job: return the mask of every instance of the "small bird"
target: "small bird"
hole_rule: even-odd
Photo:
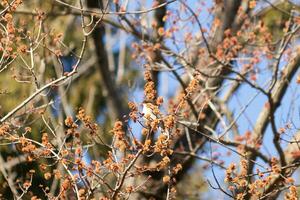
[[[159,111],[157,112],[154,110],[158,110],[158,107],[151,102],[147,101],[142,102],[143,108],[142,110],[143,116],[145,123],[151,122],[157,119],[159,120],[158,130],[163,134],[167,136],[167,139],[169,139],[169,132],[165,127],[162,119],[161,118]]]
[[[143,105],[143,109],[142,111],[144,116],[144,120],[147,121],[149,120],[152,121],[156,119],[157,119],[157,117],[154,113],[153,110],[155,109],[155,105],[154,105],[150,102],[145,101],[141,104]]]

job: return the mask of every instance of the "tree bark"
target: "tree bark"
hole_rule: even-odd
[[[125,102],[126,102],[122,93],[116,84],[115,78],[109,69],[109,65],[108,61],[107,52],[105,48],[104,38],[105,34],[105,27],[101,22],[95,29],[92,33],[92,37],[93,39],[97,57],[97,61],[102,81],[103,88],[107,94],[107,102],[109,110],[110,115],[113,120],[119,119],[121,120],[125,114],[127,114],[128,110],[125,106]],[[104,2],[96,0],[88,0],[86,5],[90,8],[97,8],[104,9]]]

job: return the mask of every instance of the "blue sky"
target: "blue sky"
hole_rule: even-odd
[[[290,116],[295,124],[300,126],[299,121],[300,109],[298,105],[291,105],[290,103],[292,98],[295,102],[299,101],[299,86],[297,85],[295,80],[293,80],[283,100],[280,108],[276,112],[276,123],[278,128],[285,126],[288,121],[287,116],[290,111],[292,116]],[[248,108],[237,121],[239,133],[243,134],[247,131],[252,131],[258,116],[268,99],[260,93],[251,103]],[[159,96],[163,96],[166,101],[174,95],[177,91],[181,89],[175,77],[168,72],[161,72],[159,76],[159,82],[160,82],[158,90]],[[229,102],[229,107],[233,112],[237,116],[240,111],[253,96],[256,95],[256,91],[248,85],[244,84],[237,92]],[[271,79],[271,71],[266,68],[270,64],[266,59],[262,58],[262,61],[255,67],[260,71],[256,83],[261,86],[265,84],[265,82]],[[200,22],[204,28],[209,28],[213,18],[206,10],[213,5],[211,1],[200,1],[201,2],[205,2],[205,5],[201,5],[201,10],[199,17]],[[268,126],[264,140],[262,152],[267,155],[277,156],[276,150],[271,142],[273,139],[273,134]],[[186,32],[190,31],[194,34],[200,33],[197,24],[186,23],[181,25],[185,28],[177,33],[176,37],[183,38]],[[143,101],[143,96],[144,96],[142,88],[135,88],[133,92],[129,96],[130,100],[139,103]],[[172,39],[168,39],[164,42],[168,47],[178,53],[178,46],[180,50],[184,48],[184,42],[174,45]],[[232,152],[232,156],[225,159],[225,166],[232,162],[238,162],[239,156]],[[198,4],[195,6],[199,1],[194,0],[189,0],[185,3],[191,6],[197,14],[199,10]],[[140,125],[131,123],[132,128],[138,138],[141,129]],[[218,169],[218,167],[215,167],[216,174],[221,182],[224,178],[224,171]],[[171,10],[178,9],[180,3],[176,2],[167,6]],[[217,151],[225,156],[228,150],[222,147],[218,147]],[[215,194],[213,189],[208,189],[207,198],[211,198]],[[212,180],[211,170],[206,170],[205,175],[207,178]],[[142,74],[143,72],[143,67],[139,65],[135,66]],[[147,3],[142,7],[149,7],[151,1],[143,1]],[[283,60],[281,63],[280,68],[284,67],[287,62]],[[180,14],[183,19],[189,16],[181,12]],[[217,131],[222,132],[223,130],[221,126],[218,126]],[[236,67],[240,68],[242,63],[238,62]],[[294,133],[297,129],[291,129],[290,134]],[[263,4],[259,3],[257,9],[260,9]],[[225,85],[230,84],[232,81],[225,81]],[[168,29],[171,25],[167,23],[165,28]],[[149,19],[151,19],[152,12],[149,14]],[[177,68],[176,63],[174,63],[174,68]],[[182,69],[179,73],[184,73]],[[286,139],[290,139],[287,134]],[[281,146],[285,146],[284,141]],[[261,160],[257,161],[263,164]],[[209,152],[205,153],[209,156]],[[202,160],[199,164],[203,163]],[[170,60],[167,56],[166,58]]]

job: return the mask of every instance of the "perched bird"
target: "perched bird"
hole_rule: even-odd
[[[153,110],[155,109],[155,105],[154,104],[150,102],[145,101],[141,104],[143,105],[143,109],[142,111],[144,115],[144,119],[147,123],[148,120],[152,121],[156,119],[157,119],[157,117],[154,113]]]
[[[169,130],[166,129],[164,125],[163,121],[160,115],[161,115],[157,105],[153,104],[154,103],[147,101],[145,101],[142,103],[143,107],[142,111],[144,120],[147,125],[147,123],[149,124],[154,121],[157,120],[159,120],[158,126],[158,130],[163,134],[167,136],[168,140],[169,138]]]

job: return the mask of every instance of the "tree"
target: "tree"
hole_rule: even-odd
[[[250,0],[204,1],[160,0],[150,1],[66,0],[40,1],[2,0],[0,8],[0,148],[1,196],[6,199],[190,199],[228,198],[237,199],[298,199],[297,169],[300,165],[298,96],[300,80],[298,69],[300,65],[299,35],[300,31],[299,4],[294,1],[262,1]]]

